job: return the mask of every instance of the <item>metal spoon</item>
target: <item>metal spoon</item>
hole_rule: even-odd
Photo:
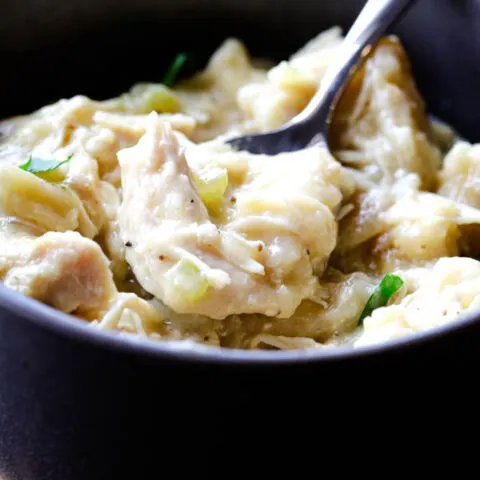
[[[244,150],[257,154],[268,154],[273,155],[278,153],[298,150],[311,145],[323,144],[328,147],[328,131],[336,105],[344,89],[355,71],[369,53],[374,45],[386,31],[416,0],[368,0],[358,17],[345,38],[335,61],[327,70],[319,89],[305,109],[298,115],[279,129],[266,133],[248,135],[231,139],[227,142],[239,150]]]

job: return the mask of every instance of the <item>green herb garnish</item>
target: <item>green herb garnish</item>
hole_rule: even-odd
[[[388,302],[395,293],[400,289],[404,282],[401,278],[393,274],[386,274],[380,283],[376,288],[368,300],[359,318],[358,325],[362,325],[364,319],[370,315],[376,309],[387,305]]]
[[[26,163],[19,165],[21,169],[35,174],[40,173],[44,173],[49,172],[55,170],[72,159],[73,155],[69,155],[66,160],[62,161],[51,159],[43,159],[35,157],[30,156]]]
[[[181,69],[185,63],[187,59],[187,54],[183,53],[177,55],[166,73],[162,82],[166,87],[172,87],[176,80]]]

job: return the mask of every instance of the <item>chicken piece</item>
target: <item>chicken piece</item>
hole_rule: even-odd
[[[139,139],[145,132],[145,123],[149,115],[137,115],[108,112],[100,110],[94,114],[93,119],[96,124],[108,129],[120,135],[125,135],[131,138]],[[196,121],[192,117],[179,113],[168,115],[166,114],[159,117],[164,121],[170,123],[173,129],[182,133],[189,137],[193,134],[196,126]]]
[[[98,165],[95,159],[94,159],[84,152],[82,147],[76,149],[76,151],[68,165],[67,171],[64,181],[64,185],[69,187],[78,197],[81,201],[88,215],[95,227],[96,233],[100,232],[105,224],[106,220],[105,206],[103,205],[101,193],[106,183],[99,178]]]
[[[382,217],[388,228],[388,232],[382,242],[388,243],[395,256],[416,264],[444,257],[459,255],[458,244],[461,226],[465,225],[480,224],[480,211],[467,205],[453,201],[432,193],[412,191],[400,198],[396,202]],[[386,265],[383,269],[390,270],[391,266]]]
[[[104,314],[100,321],[94,323],[95,328],[110,330],[114,329],[129,333],[134,333],[142,336],[157,335],[161,337],[165,332],[165,323],[161,313],[145,300],[132,293],[119,293],[111,304],[108,311]]]
[[[475,233],[470,228],[480,226],[480,211],[469,206],[432,193],[419,191],[419,179],[416,173],[397,178],[396,183],[388,190],[383,187],[378,187],[358,196],[356,208],[345,216],[340,223],[339,239],[331,263],[345,273],[355,271],[368,271],[380,274],[389,272],[396,268],[410,268],[412,264],[420,266],[444,256],[456,256],[465,251],[465,245],[469,237]]]
[[[381,40],[361,70],[357,73],[340,100],[331,130],[331,145],[336,157],[343,163],[363,171],[375,182],[390,185],[396,181],[395,176],[398,171],[417,173],[421,180],[421,189],[434,190],[437,182],[437,171],[440,166],[440,151],[431,139],[430,125],[425,114],[423,102],[415,86],[408,59],[398,40],[392,36]]]
[[[29,236],[7,235],[3,230],[1,239],[2,247],[0,254],[0,278],[5,286],[68,313],[74,312],[88,318],[107,308],[117,292],[109,269],[108,260],[96,243],[75,232],[49,232],[37,238]]]
[[[422,268],[398,273],[404,279],[407,289],[407,294],[399,303],[374,310],[371,316],[364,319],[364,330],[355,345],[361,346],[374,344],[424,331],[454,321],[459,317],[470,312],[477,311],[480,307],[480,262],[467,258],[453,257],[439,259],[432,268]]]
[[[385,241],[382,249],[378,248],[378,237],[388,232],[389,226],[385,220],[385,215],[397,200],[418,191],[420,181],[418,175],[414,174],[398,175],[397,181],[388,189],[383,186],[375,185],[365,192],[360,191],[349,200],[351,206],[349,211],[339,220],[339,235],[337,245],[331,259],[331,265],[345,273],[357,271],[382,273],[382,257],[388,255],[389,251]]]
[[[180,313],[198,313],[217,319],[240,313],[262,313],[269,316],[289,317],[303,300],[312,295],[318,282],[315,273],[321,273],[336,242],[337,227],[333,213],[342,199],[338,186],[341,182],[340,167],[326,152],[318,148],[270,157],[235,152],[222,145],[187,146],[187,157],[196,170],[191,170],[175,136],[168,125],[161,122],[152,114],[147,132],[135,147],[123,150],[118,154],[122,172],[123,201],[119,213],[120,232],[127,247],[126,258],[143,288]],[[229,181],[216,214],[208,210],[191,178],[197,178],[201,162],[204,168],[225,168]]]
[[[88,126],[91,122],[91,118],[98,105],[85,97],[77,96],[67,100],[61,100],[51,105],[46,106],[31,114],[6,120],[0,124],[7,130],[7,134],[3,137],[0,146],[0,159],[4,162],[16,164],[25,162],[29,155],[41,158],[51,158],[51,154],[67,144],[74,129],[80,126]]]
[[[97,234],[97,229],[86,212],[82,203],[74,192],[65,186],[53,185],[31,173],[10,165],[0,165],[0,215],[21,219],[35,225],[44,232],[50,230],[57,231],[77,230],[87,237],[92,238]]]
[[[465,142],[458,142],[444,159],[443,167],[440,173],[440,186],[438,194],[456,201],[464,203],[476,208],[480,208],[480,144],[472,145]]]

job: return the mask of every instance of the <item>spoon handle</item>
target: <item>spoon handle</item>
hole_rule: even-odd
[[[335,105],[350,76],[354,73],[354,69],[369,52],[374,44],[383,36],[385,32],[416,0],[368,0],[345,38],[334,62],[329,66],[319,89],[305,109],[284,127],[307,123],[314,125],[317,131],[320,126],[327,125]],[[320,132],[324,135],[328,132]]]

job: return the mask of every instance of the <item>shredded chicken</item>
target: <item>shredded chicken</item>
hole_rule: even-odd
[[[92,327],[155,340],[247,349],[315,349],[369,345],[435,328],[479,308],[480,254],[480,146],[457,140],[451,127],[428,118],[400,40],[392,36],[382,39],[344,92],[331,126],[330,153],[318,146],[274,156],[248,154],[230,149],[224,139],[244,133],[268,131],[281,126],[302,111],[320,86],[329,65],[342,47],[342,31],[336,27],[323,32],[278,66],[252,59],[239,39],[228,38],[214,54],[204,71],[169,88],[163,84],[139,83],[117,98],[99,101],[79,95],[45,107],[32,114],[0,121],[0,279],[4,286],[89,322]],[[379,288],[386,274],[395,279],[395,290],[385,295]],[[48,162],[49,169],[32,168],[31,163]]]
[[[2,250],[0,254],[0,274],[4,285],[16,291],[29,296],[68,313],[74,313],[88,317],[105,309],[117,292],[109,267],[107,259],[97,244],[75,232],[49,232],[37,238],[2,235]]]
[[[123,201],[119,214],[121,234],[127,248],[126,257],[142,287],[179,313],[198,313],[215,318],[223,318],[231,314],[254,313],[284,317],[291,316],[302,300],[311,296],[318,280],[313,271],[321,272],[336,242],[336,225],[332,211],[342,199],[339,190],[325,180],[324,176],[340,181],[340,170],[336,162],[319,149],[304,152],[303,156],[286,154],[271,158],[243,155],[243,181],[235,186],[220,209],[224,211],[224,220],[214,222],[190,178],[192,173],[182,148],[172,131],[153,115],[146,134],[135,147],[120,151],[118,155],[122,172]],[[191,265],[192,289],[206,287],[197,298],[190,299],[172,275],[187,260]],[[195,156],[197,146],[188,146],[187,156]]]

